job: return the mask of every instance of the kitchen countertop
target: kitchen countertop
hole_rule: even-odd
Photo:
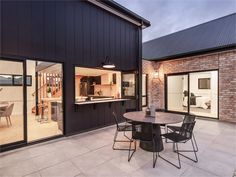
[[[105,99],[103,100],[93,100],[89,101],[75,102],[76,105],[80,105],[91,104],[104,103],[111,102],[126,101],[130,99]]]

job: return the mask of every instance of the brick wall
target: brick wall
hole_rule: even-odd
[[[148,99],[149,104],[153,104],[158,108],[164,108],[165,106],[164,97],[165,99],[164,86],[164,74],[184,72],[195,71],[201,71],[215,69],[219,69],[219,119],[222,120],[232,122],[236,122],[236,50],[231,50],[229,51],[219,52],[205,55],[188,57],[179,59],[158,62],[154,62],[143,60],[143,73],[148,74]],[[159,70],[159,78],[154,80],[153,75],[155,70]]]

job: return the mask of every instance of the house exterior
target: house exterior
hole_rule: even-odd
[[[181,112],[186,114],[193,113],[199,116],[199,112],[192,112],[193,109],[197,110],[201,112],[202,117],[207,117],[216,118],[222,121],[236,122],[236,22],[236,13],[217,19],[165,36],[143,43],[143,73],[148,75],[148,105],[155,105],[157,108],[164,109],[171,112]],[[179,109],[174,109],[174,104],[175,100],[171,100],[170,95],[175,95],[175,98],[180,106]],[[215,80],[209,76],[203,76],[206,78],[200,78],[201,75],[211,73],[215,72]],[[215,115],[211,115],[210,112],[213,107],[213,102],[215,102]],[[209,87],[204,89],[204,84],[201,87],[201,83],[208,83],[206,82],[209,81]],[[203,112],[206,112],[209,111],[209,116],[204,116]],[[198,88],[194,90],[194,85],[198,84]],[[198,77],[198,81],[193,79],[196,75]],[[212,89],[212,85],[215,85],[215,92]],[[179,93],[174,93],[174,92],[179,89]],[[154,77],[155,73],[157,73],[158,77]],[[184,103],[185,97],[187,101]],[[210,91],[209,95],[206,94]],[[179,77],[180,81],[177,81]],[[190,102],[195,101],[195,103]],[[206,104],[202,106],[201,104]]]
[[[63,136],[67,136],[114,124],[112,112],[116,111],[120,121],[124,111],[140,109],[141,100],[140,92],[137,88],[141,81],[142,41],[142,29],[150,26],[150,22],[113,1],[68,1],[1,1],[1,20],[0,31],[1,35],[0,62],[0,113],[1,118],[0,129],[0,152],[10,149]],[[111,69],[104,69],[106,63],[116,67]]]

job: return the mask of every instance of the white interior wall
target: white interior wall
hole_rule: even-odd
[[[36,94],[35,93],[36,89],[35,91],[35,72],[36,62],[31,60],[27,60],[27,75],[31,75],[32,77],[32,86],[27,86],[27,113],[31,113],[32,109],[35,105]]]
[[[199,72],[197,73],[190,73],[190,93],[194,93],[194,95],[199,96],[210,96],[211,94],[211,89],[198,89],[198,79],[203,78],[211,78],[211,73],[209,72]],[[212,82],[211,85],[212,87]]]
[[[183,82],[184,83],[186,79],[185,76],[169,76],[168,79],[168,110],[175,110],[182,109],[183,99],[183,94],[184,86]]]

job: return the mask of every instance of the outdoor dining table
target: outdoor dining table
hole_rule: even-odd
[[[161,134],[161,130],[160,125],[173,124],[179,123],[183,121],[184,116],[180,114],[171,113],[163,112],[157,112],[155,113],[155,117],[147,116],[146,116],[145,112],[141,111],[137,111],[133,112],[128,112],[123,115],[127,120],[130,120],[136,122],[141,123],[141,129],[145,131],[146,132],[151,132],[150,128],[144,123],[149,123],[153,124],[153,130],[155,134],[157,136],[156,140],[157,146],[155,150],[157,152],[159,152],[163,150],[164,149]],[[153,151],[153,146],[151,142],[141,141],[140,142],[140,147],[145,150],[148,151]]]

